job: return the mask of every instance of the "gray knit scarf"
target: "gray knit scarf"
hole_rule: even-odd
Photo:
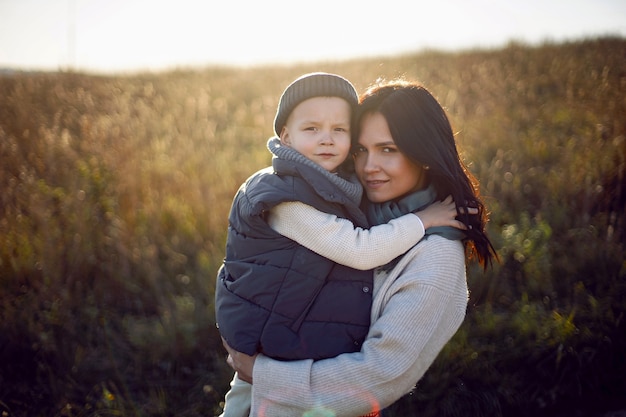
[[[386,223],[403,215],[418,211],[435,202],[436,194],[434,187],[431,184],[428,188],[414,192],[396,201],[389,201],[382,203],[369,203],[367,213],[370,224],[372,226]],[[462,230],[449,226],[439,226],[437,227],[431,227],[425,230],[425,239],[430,235],[439,235],[450,240],[463,240],[466,236]],[[383,267],[384,270],[391,270],[403,256],[403,254]]]
[[[354,174],[349,179],[345,179],[338,175],[330,172],[318,164],[312,161],[292,148],[282,145],[278,137],[273,137],[268,140],[267,145],[268,148],[275,158],[292,161],[312,167],[340,189],[352,202],[358,206],[361,201],[363,188]]]

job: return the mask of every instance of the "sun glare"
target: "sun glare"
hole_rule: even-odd
[[[116,71],[196,66],[211,64],[246,65],[281,62],[310,61],[396,54],[425,48],[452,49],[500,46],[511,40],[535,42],[595,35],[626,35],[626,2],[615,0],[599,2],[557,0],[547,3],[535,0],[502,3],[489,0],[481,0],[470,4],[461,0],[448,0],[428,4],[390,0],[385,3],[383,12],[379,1],[365,0],[358,4],[328,0],[319,0],[306,9],[296,8],[287,0],[211,2],[196,0],[111,0],[106,2],[95,0],[22,0],[18,1],[0,1],[0,67],[53,70],[66,68],[101,71]]]

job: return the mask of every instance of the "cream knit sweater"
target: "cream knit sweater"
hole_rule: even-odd
[[[411,390],[464,320],[467,303],[464,250],[461,243],[432,235],[414,247],[389,273],[377,269],[374,276],[374,297],[372,309],[372,326],[361,351],[315,362],[309,360],[282,362],[259,355],[254,367],[251,416],[301,416],[308,412],[312,415],[347,416],[360,416],[378,407],[386,407]],[[418,216],[408,215],[369,230],[355,229],[351,223],[319,211],[302,203],[282,203],[270,214],[269,223],[274,230],[335,261],[355,268],[368,269],[388,262],[411,247],[425,233]],[[231,391],[227,395],[224,417],[245,417],[250,406],[250,385],[234,378]]]
[[[432,363],[442,348],[456,332],[464,319],[468,300],[463,243],[432,235],[411,249],[389,273],[379,270],[375,272],[373,301],[370,330],[360,352],[343,354],[331,359],[317,361],[307,360],[286,362],[273,360],[262,355],[257,357],[253,372],[252,400],[250,416],[290,417],[308,415],[326,415],[335,417],[364,415],[376,408],[385,408],[411,390]],[[338,243],[342,239],[322,242],[325,234],[318,224],[314,230],[310,226],[316,222],[282,223],[279,215],[269,220],[272,227],[282,234],[292,234],[304,246],[303,240],[312,239],[318,247],[309,249],[323,252],[330,247],[334,253],[322,253],[326,257],[336,256],[336,262],[366,265],[376,254],[365,251],[355,251]],[[299,203],[289,210],[306,210],[298,214],[308,217],[316,214],[307,210],[316,210]],[[329,225],[338,219],[327,218]],[[281,230],[284,225],[290,230]]]

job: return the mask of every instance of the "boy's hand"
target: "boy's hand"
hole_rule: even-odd
[[[425,229],[438,226],[451,226],[463,230],[467,230],[467,226],[461,221],[456,219],[458,214],[456,206],[451,196],[448,196],[445,200],[436,202],[430,205],[424,209],[414,213],[419,217],[423,224]],[[471,215],[478,213],[478,208],[466,207],[459,210],[462,212],[466,212]]]
[[[253,369],[257,354],[251,356],[237,351],[231,348],[222,337],[222,342],[224,347],[228,351],[229,355],[227,359],[227,363],[238,373],[238,377],[242,380],[251,384],[252,384]]]

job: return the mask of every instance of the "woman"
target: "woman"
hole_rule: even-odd
[[[369,200],[366,208],[370,222],[379,224],[451,195],[456,203],[479,209],[477,215],[459,214],[467,229],[462,237],[448,229],[430,235],[402,256],[389,264],[375,270],[370,330],[360,351],[318,361],[308,360],[285,362],[272,360],[262,355],[248,356],[230,350],[229,362],[243,379],[253,383],[251,416],[300,416],[310,411],[325,411],[334,416],[378,415],[378,410],[386,407],[411,390],[464,320],[468,297],[465,266],[467,260],[475,259],[485,267],[491,263],[496,254],[485,232],[486,212],[478,193],[478,185],[459,157],[450,123],[444,111],[434,97],[421,85],[400,81],[373,85],[361,98],[355,122],[355,169]],[[314,233],[301,228],[291,233]],[[277,227],[281,220],[275,218],[272,227]]]

